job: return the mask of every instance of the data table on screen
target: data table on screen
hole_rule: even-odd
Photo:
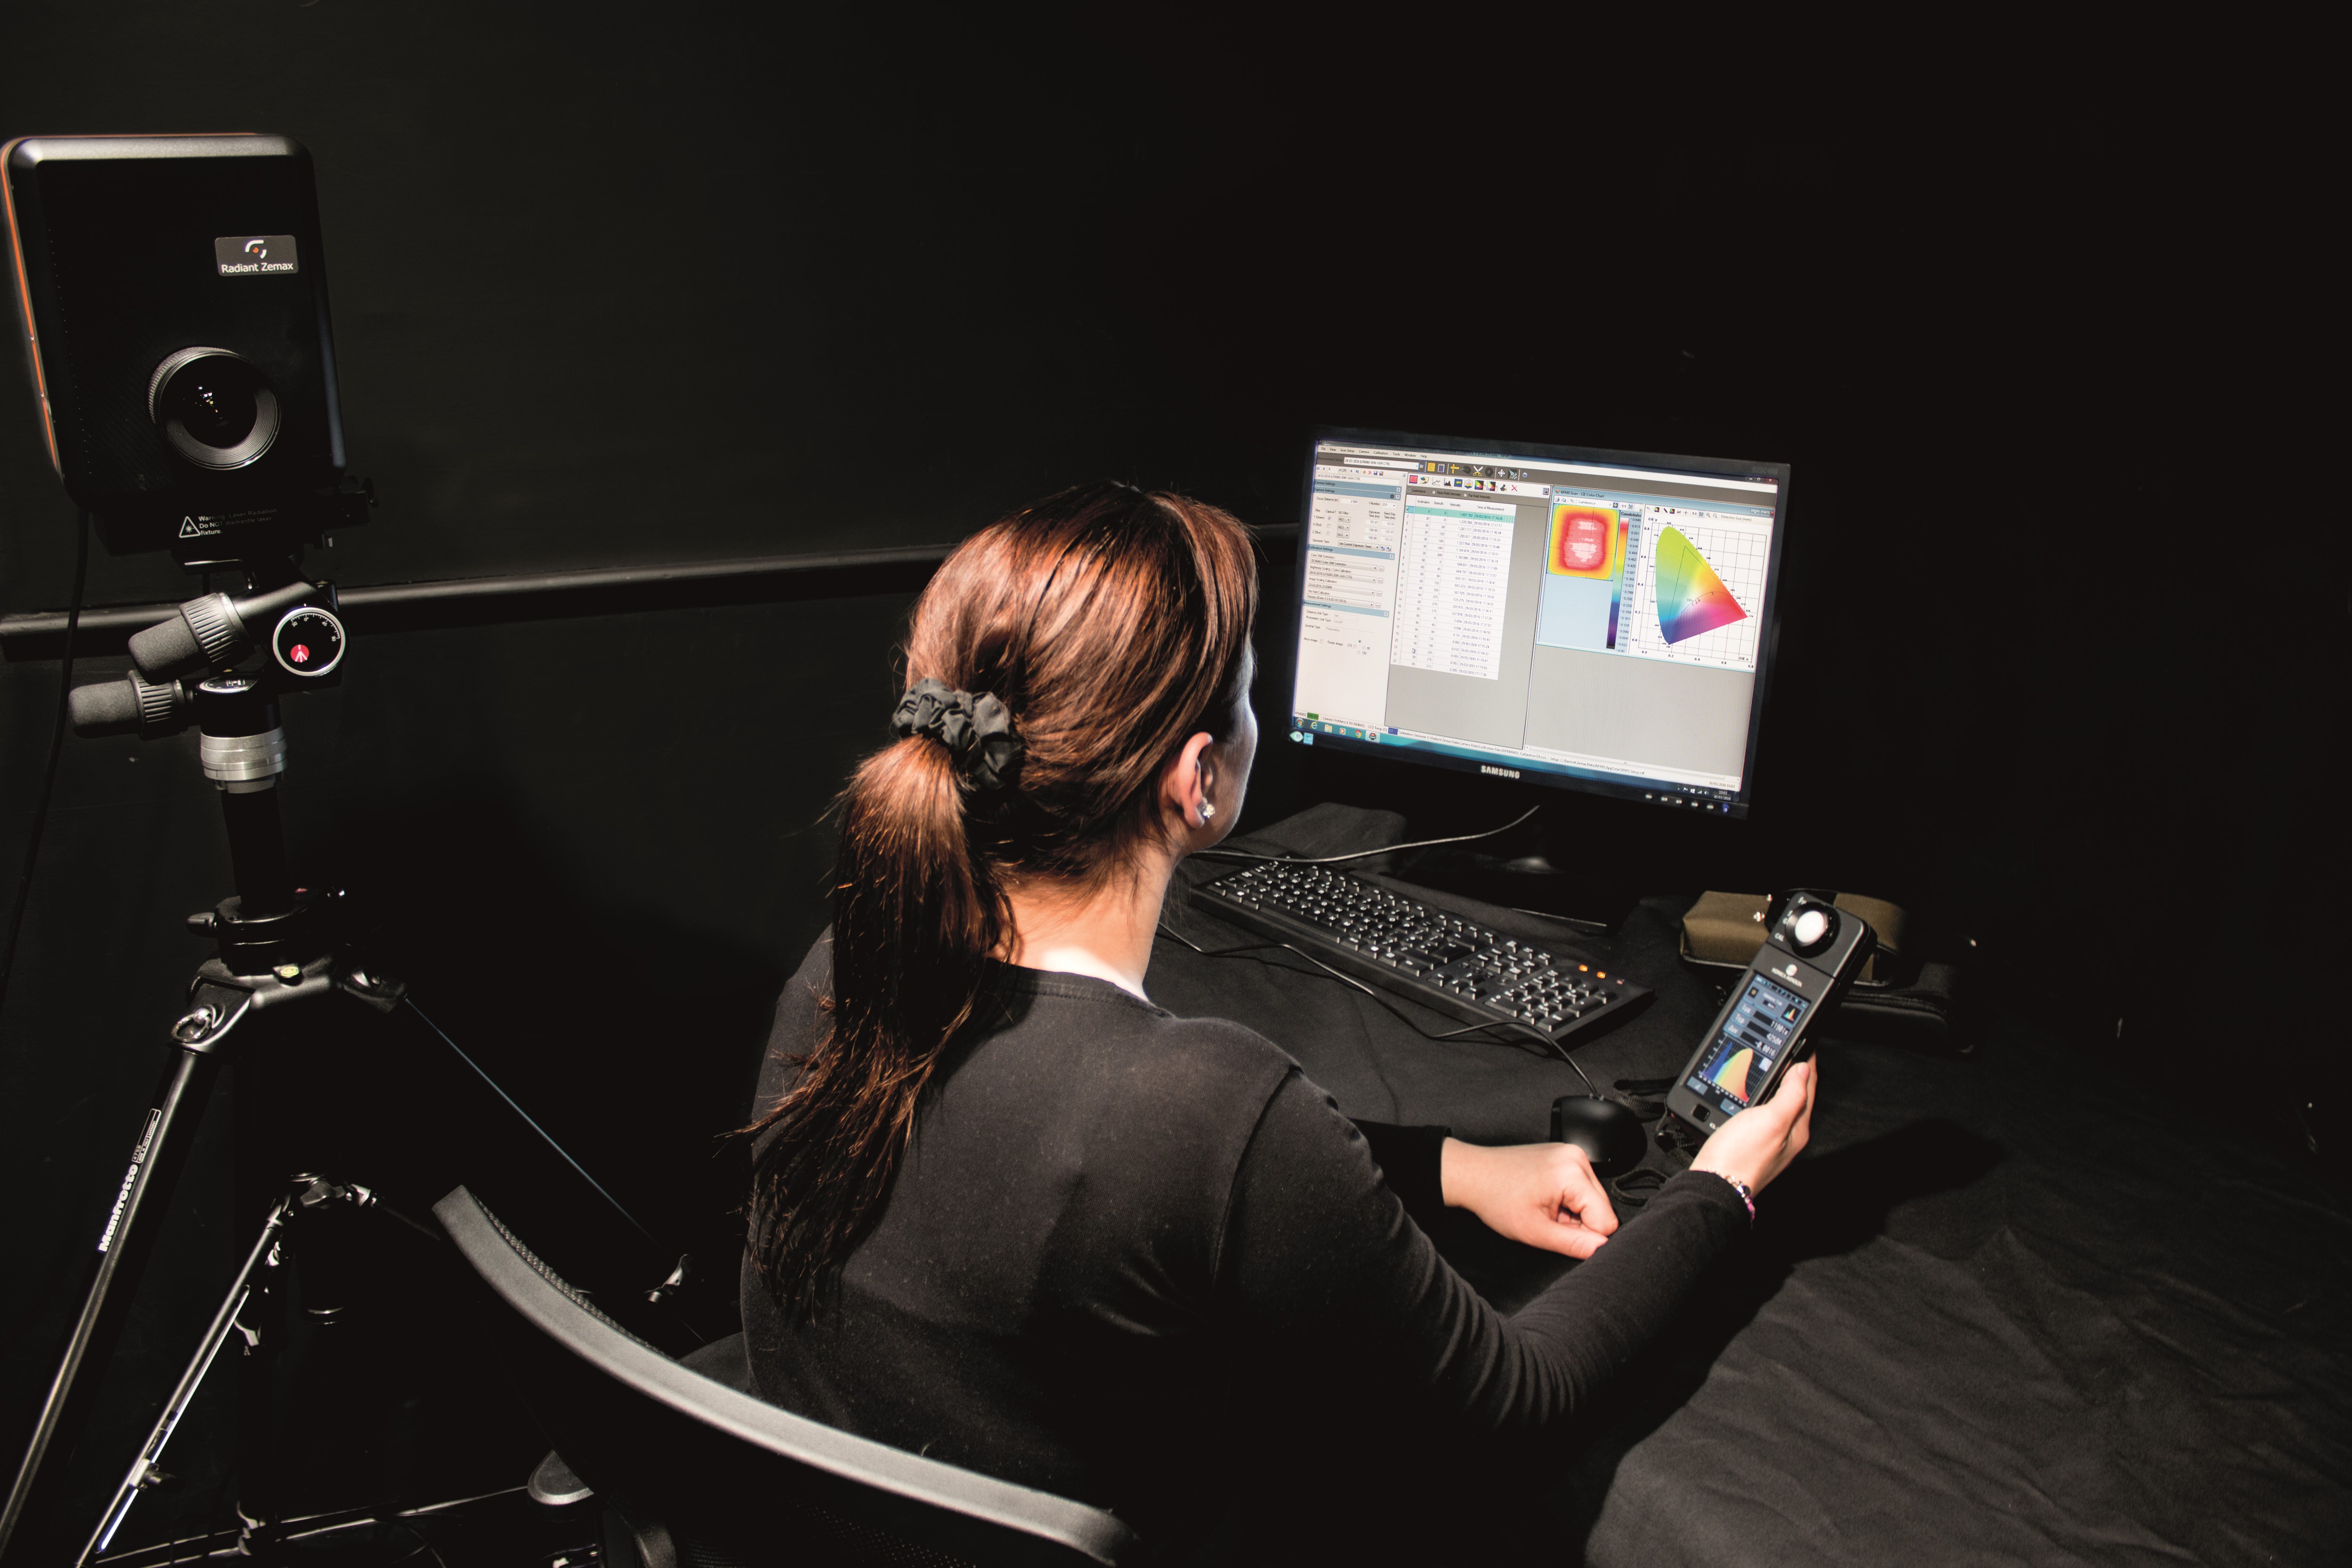
[[[1486,679],[1499,679],[1515,513],[1512,507],[1465,500],[1415,501],[1407,505],[1399,555],[1391,663]]]

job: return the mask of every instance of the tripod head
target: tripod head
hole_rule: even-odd
[[[312,583],[286,560],[268,563],[275,570],[247,573],[248,592],[241,595],[215,591],[186,601],[172,616],[133,636],[128,644],[134,668],[119,680],[76,687],[68,699],[68,717],[75,732],[87,738],[131,732],[149,739],[177,732],[196,721],[195,690],[202,682],[182,679],[207,671],[226,674],[261,647],[268,651],[258,677],[275,693],[336,684],[347,642],[332,583]]]
[[[133,732],[148,739],[198,727],[201,766],[220,795],[229,841],[236,893],[189,919],[191,931],[217,940],[220,963],[230,975],[257,975],[308,964],[332,943],[330,917],[341,894],[296,887],[285,846],[276,788],[288,754],[278,706],[281,695],[337,683],[347,643],[332,585],[303,578],[291,558],[278,558],[247,574],[247,594],[210,593],[182,604],[173,616],[131,637],[133,669],[120,679],[75,688],[68,703],[72,728],[86,738]],[[254,669],[238,670],[258,649],[264,654]]]

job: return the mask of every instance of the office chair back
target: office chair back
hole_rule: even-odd
[[[1063,1568],[1135,1563],[1142,1554],[1140,1541],[1117,1518],[1098,1510],[853,1436],[783,1410],[688,1368],[621,1328],[539,1259],[462,1185],[436,1205],[435,1215],[493,1299],[486,1312],[500,1357],[536,1421],[562,1459],[625,1521],[645,1568],[765,1568],[765,1564],[871,1563],[906,1568],[1013,1564]]]

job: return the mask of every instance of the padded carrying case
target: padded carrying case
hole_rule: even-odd
[[[1978,1037],[1963,998],[1963,969],[1956,963],[1926,960],[1917,953],[1916,925],[1900,907],[1882,900],[1821,889],[1800,889],[1827,900],[1869,923],[1879,939],[1879,949],[1824,1024],[1833,1037],[1964,1055],[1973,1049]],[[1760,894],[1713,891],[1703,894],[1682,917],[1680,955],[1685,968],[1713,982],[1722,994],[1744,974],[1763,942],[1775,900]]]

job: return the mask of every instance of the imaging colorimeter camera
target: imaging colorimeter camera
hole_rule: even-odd
[[[1790,1068],[1811,1054],[1818,1025],[1871,958],[1878,944],[1869,925],[1851,911],[1838,909],[1829,896],[1797,890],[1776,898],[1768,912],[1768,937],[1665,1099],[1668,1110],[1705,1132],[1769,1096]]]
[[[91,513],[110,552],[170,549],[190,566],[284,553],[329,529],[364,521],[364,487],[347,485],[313,170],[308,152],[287,137],[216,135],[21,137],[1,150],[16,299],[51,458],[70,497]]]
[[[283,136],[215,135],[21,137],[0,150],[17,304],[52,462],[112,553],[168,548],[188,570],[244,578],[242,593],[207,592],[129,640],[133,669],[121,679],[74,689],[68,715],[78,733],[165,735],[194,722],[195,684],[264,650],[260,679],[276,691],[311,689],[337,680],[345,640],[332,584],[310,583],[299,569],[302,550],[331,529],[362,523],[373,495],[346,477],[315,182],[307,150]]]

